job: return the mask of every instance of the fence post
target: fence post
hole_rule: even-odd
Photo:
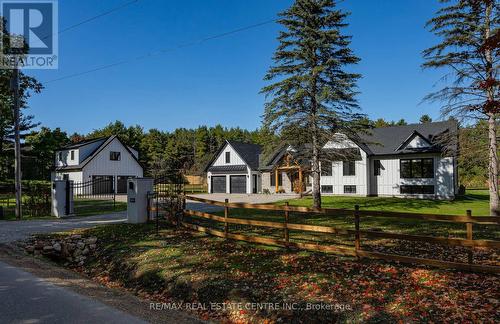
[[[185,215],[184,212],[186,209],[186,197],[184,194],[182,197],[182,204],[181,206],[182,210],[178,213],[179,217],[178,221],[176,222],[178,223],[177,225],[179,228],[182,224],[181,223],[183,220]]]
[[[156,199],[156,235],[159,235],[159,198],[158,194],[155,195]]]
[[[287,248],[289,244],[289,228],[288,230],[289,214],[288,208],[289,206],[289,202],[285,202],[285,211],[284,228],[284,232],[285,244]]]
[[[356,255],[360,248],[360,222],[359,209],[359,205],[355,205],[355,210],[354,214],[355,220],[355,247]]]
[[[224,214],[225,221],[224,226],[224,237],[227,238],[228,234],[228,224],[227,220],[229,212],[228,203],[229,201],[226,197],[225,201]]]
[[[466,224],[467,236],[467,240],[473,240],[473,223],[469,222],[467,223]],[[471,246],[468,251],[468,263],[471,264],[473,263],[473,246]],[[472,212],[471,210],[467,210],[467,217],[472,217]]]

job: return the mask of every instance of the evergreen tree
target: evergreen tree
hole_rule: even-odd
[[[445,5],[427,24],[431,31],[441,39],[440,43],[424,51],[423,55],[426,60],[423,67],[430,68],[445,68],[447,73],[446,80],[453,80],[440,90],[427,96],[427,100],[438,100],[443,102],[442,115],[454,116],[459,119],[486,119],[488,123],[488,132],[490,211],[492,215],[499,215],[498,178],[497,119],[500,110],[499,97],[500,82],[498,78],[500,22],[500,3],[495,0],[440,0]]]
[[[419,120],[421,124],[422,123],[428,123],[432,122],[432,118],[429,115],[425,114],[421,116]]]
[[[361,116],[353,112],[359,107],[355,98],[356,82],[361,75],[345,71],[345,67],[358,63],[359,59],[354,55],[349,47],[351,38],[342,34],[342,29],[346,27],[345,19],[348,14],[336,8],[334,0],[296,0],[292,6],[280,14],[279,23],[285,27],[278,37],[280,43],[274,55],[274,65],[269,70],[264,80],[276,82],[263,88],[262,92],[270,99],[266,104],[264,120],[266,126],[276,131],[286,128],[291,137],[285,138],[286,142],[307,141],[312,145],[308,156],[312,162],[313,190],[313,206],[317,208],[321,207],[320,181],[320,150],[325,141],[333,138],[335,132],[354,133],[352,129],[353,121]]]
[[[0,69],[0,179],[10,176],[9,171],[13,167],[14,161],[14,152],[13,148],[14,134],[13,97],[10,87],[10,82],[13,71],[6,69]],[[20,124],[21,138],[28,132],[39,125],[33,122],[33,116],[26,114],[26,110],[28,107],[28,100],[33,93],[40,93],[43,87],[36,79],[25,74],[19,71],[20,87]],[[10,36],[6,27],[4,17],[0,17],[1,27],[4,33],[0,33],[2,43],[5,47],[0,53],[1,60],[3,53],[8,51],[9,41]],[[24,53],[27,53],[29,47],[25,46]]]

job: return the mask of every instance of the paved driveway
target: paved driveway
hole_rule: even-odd
[[[111,224],[125,222],[127,217],[125,212],[118,213],[77,218],[46,220],[14,221],[0,221],[0,243],[7,243],[24,239],[35,233],[47,233],[82,228],[88,228],[98,225]]]

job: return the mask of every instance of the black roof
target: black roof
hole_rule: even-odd
[[[64,146],[57,150],[77,149],[75,148],[78,148],[95,142],[102,141],[103,143],[110,137],[102,137],[98,138],[86,140],[81,141],[77,143],[71,144]]]
[[[142,168],[144,168],[141,163],[131,150],[131,148],[124,144],[115,134],[111,136],[87,141],[83,141],[78,143],[62,149],[62,150],[73,149],[99,141],[103,140],[82,162],[81,164],[70,166],[66,166],[56,167],[56,171],[69,171],[74,170],[76,171],[81,170],[91,161],[110,143],[116,138],[125,148],[126,150],[139,165]]]
[[[418,124],[413,124],[401,126],[395,126],[379,128],[375,128],[368,131],[368,134],[359,134],[361,141],[361,147],[369,155],[380,155],[401,154],[429,152],[443,152],[443,142],[449,135],[456,138],[458,129],[458,125],[456,121],[445,121],[443,122],[438,122]],[[409,140],[413,136],[421,136],[429,142],[431,146],[425,149],[413,150],[404,149],[403,143]]]
[[[256,144],[246,143],[230,140],[226,140],[225,144],[221,146],[207,165],[205,172],[209,171],[214,161],[215,161],[227,144],[231,145],[233,148],[249,167],[253,170],[259,170],[259,158],[262,150],[261,146]]]
[[[208,168],[208,171],[215,173],[228,172],[239,172],[248,170],[246,165],[230,165],[228,166],[212,166]]]
[[[248,143],[239,142],[235,141],[230,141],[226,141],[235,149],[240,156],[247,164],[252,170],[257,170],[259,166],[259,157],[261,153],[262,149],[260,145]]]

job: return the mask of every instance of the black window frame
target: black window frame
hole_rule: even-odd
[[[435,177],[434,166],[434,158],[416,158],[412,159],[400,159],[400,178],[405,179],[431,179]],[[428,162],[432,162],[425,167],[424,167]]]
[[[333,194],[333,185],[321,185],[321,193],[326,193],[326,194],[330,193]],[[328,188],[326,191],[325,188]]]
[[[374,160],[374,176],[379,176],[381,175],[381,171],[382,167],[381,160]]]
[[[435,193],[435,186],[433,185],[401,185],[400,188],[400,194],[403,195],[434,195]]]
[[[356,176],[356,162],[354,161],[343,161],[343,176]]]
[[[344,190],[344,194],[356,194],[357,192],[357,186],[355,185],[344,185],[343,190]]]
[[[73,160],[75,159],[75,153],[74,155],[75,152],[76,151],[72,150],[70,152],[70,159]]]
[[[115,151],[110,151],[110,160],[113,161],[121,161],[121,152]]]
[[[231,163],[231,155],[229,151],[227,152],[225,152],[225,163],[227,164]]]
[[[321,161],[321,176],[332,176],[333,174],[333,163],[330,161],[328,161],[324,160],[326,161]],[[328,165],[329,167],[326,166]]]
[[[276,186],[275,181],[275,172],[271,172],[273,173],[270,173],[270,182],[271,186]],[[282,172],[279,172],[278,175],[278,186],[282,186],[283,181]]]
[[[63,153],[62,152],[58,152],[57,157],[58,161],[62,162],[63,160]]]

